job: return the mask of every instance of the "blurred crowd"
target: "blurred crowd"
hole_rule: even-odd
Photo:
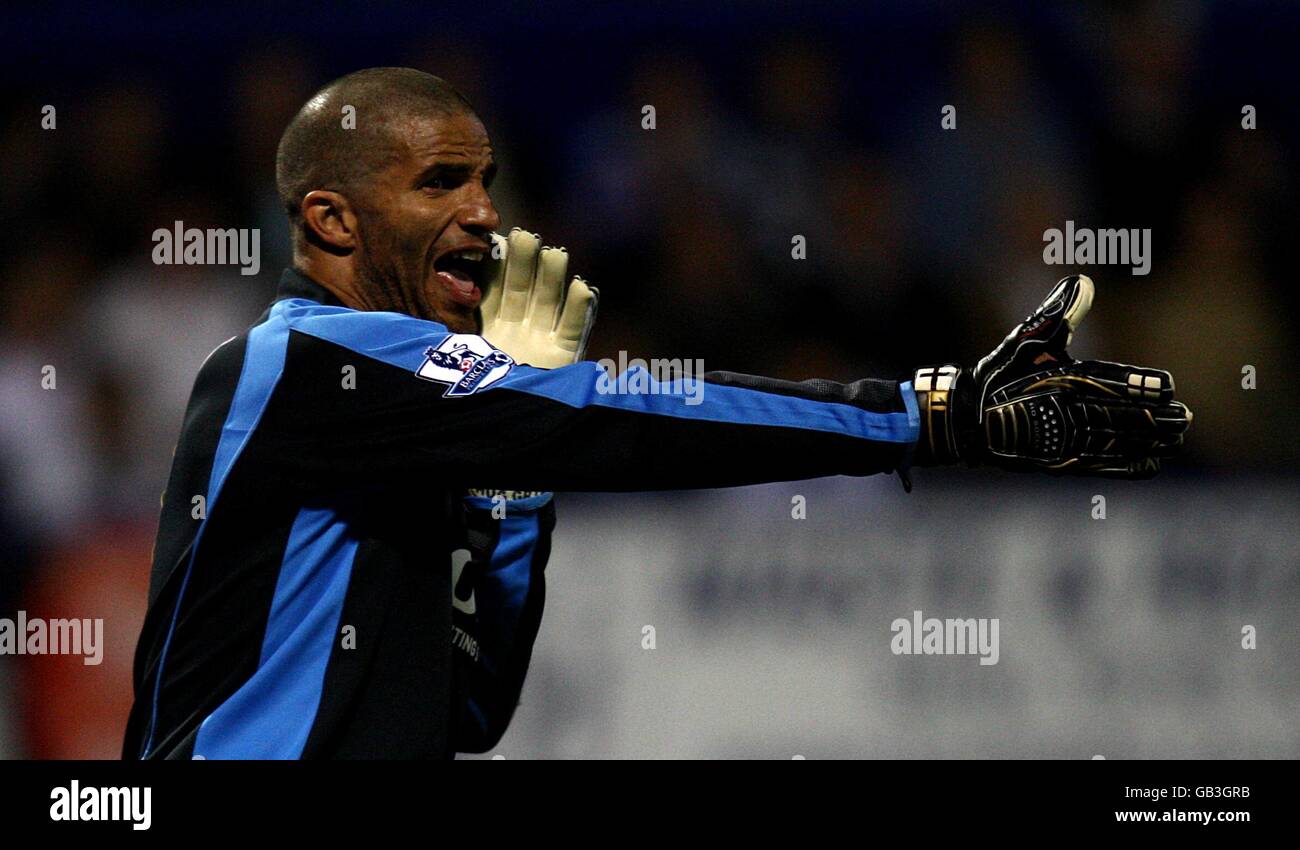
[[[1293,13],[1263,6],[1150,3],[987,11],[959,4],[926,18],[904,2],[865,11],[852,5],[719,7],[667,4],[655,13],[561,3],[547,11],[479,10],[457,25],[401,5],[364,11],[364,24],[328,16],[296,31],[291,21],[254,32],[202,22],[225,13],[200,6],[135,33],[122,12],[87,13],[81,40],[5,35],[9,67],[0,111],[0,543],[0,609],[109,607],[120,619],[102,669],[77,671],[81,705],[52,709],[40,697],[70,673],[51,663],[17,670],[18,754],[114,756],[152,544],[157,508],[193,375],[212,348],[249,325],[267,304],[290,253],[273,181],[273,150],[288,118],[324,82],[362,66],[413,65],[449,79],[479,108],[503,169],[494,195],[507,227],[524,226],[569,249],[572,269],[601,287],[604,302],[590,357],[701,357],[707,367],[793,378],[899,376],[920,363],[977,360],[1067,272],[1088,271],[1099,293],[1077,353],[1169,367],[1197,418],[1186,469],[1296,472],[1296,403],[1284,394],[1298,345],[1288,254],[1296,211],[1296,116],[1283,80],[1294,79]],[[151,232],[179,220],[187,226],[261,228],[261,274],[245,278],[236,267],[154,266]],[[1043,232],[1071,221],[1094,228],[1152,228],[1152,273],[1135,277],[1126,266],[1057,268],[1043,264]],[[1245,364],[1256,366],[1260,390],[1241,389]],[[1257,108],[1257,129],[1242,129],[1243,105]],[[943,106],[955,105],[956,129],[941,129]],[[41,107],[55,106],[55,129],[41,128]],[[792,257],[794,237],[804,237],[806,258]],[[644,106],[654,106],[654,129],[643,128]]]

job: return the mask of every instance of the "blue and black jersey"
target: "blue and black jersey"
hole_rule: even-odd
[[[519,364],[478,335],[454,334],[440,324],[393,313],[353,311],[304,275],[290,269],[283,276],[277,300],[250,330],[215,349],[196,378],[163,501],[146,616],[135,657],[135,697],[122,754],[127,758],[438,758],[494,747],[517,705],[542,612],[556,491],[625,491],[720,487],[841,474],[864,475],[903,467],[919,432],[911,385],[887,380],[789,382],[713,371],[691,404],[681,387],[654,385],[654,392],[611,392],[601,366],[587,362],[548,371]]]

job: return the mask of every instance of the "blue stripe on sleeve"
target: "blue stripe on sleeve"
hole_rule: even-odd
[[[507,376],[484,388],[482,393],[504,388],[545,398],[576,408],[594,406],[699,421],[785,427],[849,435],[881,442],[914,443],[919,434],[919,418],[914,411],[882,413],[864,410],[851,404],[818,401],[750,389],[705,383],[700,403],[688,405],[690,387],[680,379],[663,385],[646,378],[648,392],[614,393],[600,391],[612,383],[597,363],[583,362],[549,371],[517,364]],[[333,343],[413,373],[424,363],[424,350],[439,343],[450,334],[444,325],[395,313],[358,311],[323,305],[304,299],[288,299],[284,316],[292,329]]]

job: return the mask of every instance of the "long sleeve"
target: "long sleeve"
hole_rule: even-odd
[[[453,642],[458,644],[455,692],[459,719],[453,731],[453,745],[458,752],[484,752],[495,746],[504,733],[517,706],[541,620],[545,596],[545,572],[555,520],[552,493],[542,493],[523,498],[495,501],[489,496],[468,496],[464,501],[468,533],[468,560],[454,579]]]
[[[439,324],[388,313],[364,313],[288,299],[250,337],[249,347],[271,346],[282,352],[280,371],[262,379],[269,402],[257,423],[259,460],[306,482],[363,489],[436,475],[452,486],[516,487],[540,491],[580,490],[621,491],[721,487],[840,474],[863,475],[899,468],[917,437],[919,421],[910,384],[871,379],[844,384],[818,380],[798,383],[711,372],[698,387],[642,381],[635,392],[618,392],[598,364],[587,362],[548,371],[516,364],[480,336],[450,333]],[[340,375],[350,375],[353,383],[341,387]]]

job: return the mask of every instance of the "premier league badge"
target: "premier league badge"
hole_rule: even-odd
[[[469,395],[504,378],[515,365],[515,361],[503,351],[495,348],[480,336],[467,334],[451,334],[438,345],[424,350],[425,360],[415,374],[420,378],[449,385],[443,397],[453,397]]]

